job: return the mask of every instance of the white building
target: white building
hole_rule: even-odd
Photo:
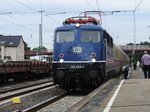
[[[24,52],[25,54],[24,48],[24,44],[23,39],[21,35],[17,36],[6,36],[0,35],[0,47],[1,45],[0,54],[0,60],[5,61],[9,60],[12,61],[24,61]]]

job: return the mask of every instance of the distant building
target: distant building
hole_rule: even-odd
[[[23,37],[21,35],[13,36],[6,36],[0,35],[0,60],[5,61],[9,60],[10,61],[24,61],[24,46]]]
[[[137,49],[143,50],[141,49],[145,50],[148,49],[149,50],[150,49],[150,45],[143,45],[138,44],[134,45],[120,45],[120,46],[124,51],[124,49],[127,50],[132,50],[134,49],[139,50]]]

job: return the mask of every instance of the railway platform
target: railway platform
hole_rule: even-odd
[[[131,78],[128,80],[122,80],[119,84],[112,96],[107,105],[104,109],[103,112],[150,112],[150,79],[144,79],[144,75],[142,71],[139,69],[137,70],[132,71]]]
[[[86,98],[81,101],[76,105],[68,110],[68,111],[70,110],[74,112],[76,111],[81,112],[86,112],[84,111],[93,112],[150,112],[150,79],[144,79],[144,75],[142,70],[139,68],[136,69],[138,70],[134,70],[132,69],[130,73],[130,78],[126,80],[124,79],[115,80],[108,82],[109,83],[105,85],[101,85],[105,87],[100,87],[95,90],[95,92],[97,91],[96,95],[92,96],[92,95],[87,96]],[[91,98],[88,102],[88,97],[93,97]],[[82,104],[82,108],[81,106]],[[80,110],[79,108],[80,106]]]

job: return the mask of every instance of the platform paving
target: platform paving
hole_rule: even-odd
[[[105,85],[103,89],[101,88],[102,87],[95,89],[99,91],[92,99],[88,100],[87,101],[88,97],[79,102],[82,102],[77,104],[72,108],[70,110],[73,112],[150,112],[150,79],[144,79],[144,74],[140,67],[135,70],[131,70],[129,79],[123,79],[123,74],[121,79],[113,79],[109,81],[108,80],[108,85],[106,87]],[[106,85],[107,83],[107,82],[105,83]],[[92,92],[92,93],[96,94],[93,92]],[[66,111],[69,112],[71,111]],[[83,103],[84,101],[84,105]]]
[[[132,70],[131,73],[130,79],[124,80],[122,85],[121,85],[120,89],[111,106],[109,111],[102,111],[105,112],[150,112],[150,79],[144,79],[144,77],[143,73],[141,69],[136,69],[138,70]]]

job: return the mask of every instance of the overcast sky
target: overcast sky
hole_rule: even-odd
[[[150,19],[150,7],[149,9],[150,0],[0,0],[1,7],[0,8],[0,34],[5,35],[22,35],[24,39],[28,44],[31,48],[36,47],[39,45],[39,25],[41,21],[41,16],[39,12],[40,11],[44,11],[43,14],[43,46],[47,47],[48,49],[52,48],[53,42],[53,34],[55,28],[61,25],[63,21],[67,18],[71,16],[78,16],[81,12],[89,10],[114,11],[126,11],[133,10],[138,6],[135,13],[135,39],[136,43],[142,42],[145,41],[150,41],[149,39],[150,33]],[[106,29],[110,34],[113,38],[115,43],[119,45],[124,45],[127,43],[134,42],[134,23],[133,12],[122,12],[118,13],[114,13],[113,15],[103,15],[102,18],[102,27]],[[61,13],[66,12],[65,15]],[[12,13],[10,14],[6,14],[10,12]],[[140,1],[142,3],[139,5]]]

